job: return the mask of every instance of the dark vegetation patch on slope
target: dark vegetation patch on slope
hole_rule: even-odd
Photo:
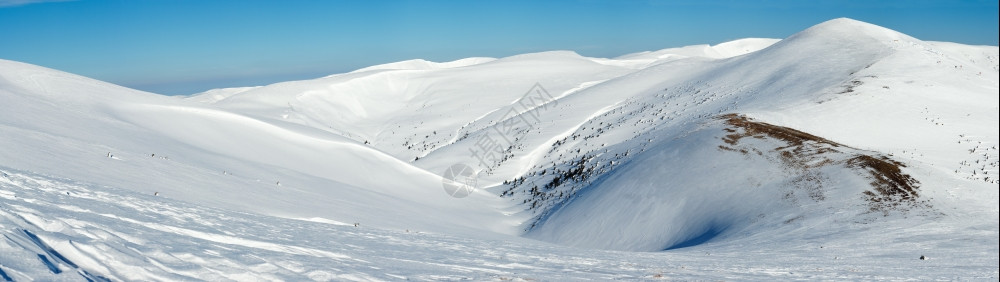
[[[849,147],[827,139],[794,129],[756,121],[739,114],[728,114],[717,117],[730,127],[723,129],[728,133],[722,139],[725,144],[719,146],[720,150],[740,153],[747,155],[752,153],[765,158],[768,154],[751,146],[741,146],[740,141],[747,137],[759,139],[769,138],[785,142],[785,146],[772,149],[780,156],[776,159],[787,168],[800,173],[789,182],[795,189],[787,193],[785,199],[794,199],[794,193],[804,192],[812,199],[818,201],[825,199],[824,176],[817,172],[817,168],[832,165],[839,165],[857,172],[870,180],[871,189],[861,192],[868,206],[868,212],[881,214],[887,216],[893,211],[906,212],[915,208],[931,208],[928,203],[919,199],[919,181],[904,172],[902,168],[907,167],[903,163],[878,154]]]
[[[919,187],[919,182],[909,175],[902,172],[901,168],[906,166],[899,162],[883,156],[877,157],[866,155],[859,155],[847,160],[847,166],[852,168],[865,170],[870,174],[869,178],[872,180],[870,184],[875,190],[863,192],[867,198],[871,211],[887,213],[889,210],[905,208],[907,204],[912,205],[917,202],[919,195],[917,191]]]
[[[773,125],[761,122],[757,122],[738,114],[727,114],[719,117],[732,127],[725,130],[731,134],[726,135],[723,141],[730,145],[736,145],[741,138],[748,137],[761,138],[768,137],[785,141],[791,147],[801,147],[806,142],[811,142],[828,145],[834,147],[840,147],[842,145],[824,138],[790,128]],[[743,130],[737,133],[737,129]]]

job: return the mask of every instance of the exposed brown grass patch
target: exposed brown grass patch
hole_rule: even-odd
[[[742,129],[742,132],[735,130],[725,130],[731,133],[724,137],[723,141],[730,145],[736,145],[740,139],[747,137],[761,138],[768,137],[780,140],[787,142],[789,146],[800,146],[806,142],[812,142],[828,144],[834,147],[842,146],[841,144],[804,132],[790,128],[766,123],[753,121],[744,116],[736,114],[728,114],[720,117],[729,125]]]
[[[919,181],[902,171],[904,164],[876,153],[855,149],[821,137],[790,128],[756,121],[738,114],[729,114],[718,117],[731,127],[723,129],[726,134],[721,139],[726,144],[720,145],[718,149],[748,155],[752,151],[764,157],[759,148],[740,144],[741,140],[748,137],[758,139],[773,139],[783,141],[785,145],[774,148],[767,158],[780,163],[793,175],[788,182],[793,189],[786,194],[784,198],[794,201],[796,194],[802,193],[813,201],[826,200],[824,184],[826,177],[815,169],[831,165],[840,165],[856,171],[862,170],[865,177],[871,180],[870,184],[872,189],[861,193],[868,204],[870,212],[879,212],[885,215],[894,210],[906,211],[913,207],[930,205],[918,201]]]
[[[902,172],[902,168],[906,164],[884,157],[875,157],[867,155],[858,155],[847,160],[846,165],[851,168],[863,169],[869,172],[871,181],[870,184],[874,189],[873,191],[865,191],[864,193],[868,200],[871,212],[881,212],[886,213],[890,210],[902,208],[901,204],[916,204],[919,196],[917,190],[919,183],[916,179]]]

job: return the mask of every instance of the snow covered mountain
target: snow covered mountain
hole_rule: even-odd
[[[774,279],[997,279],[999,254],[998,180],[999,47],[922,41],[888,29],[848,19],[834,19],[780,40],[752,39],[631,54],[615,58],[591,58],[563,50],[498,58],[472,58],[442,63],[414,60],[376,66],[316,79],[245,88],[219,89],[186,97],[164,97],[28,64],[0,60],[0,233],[0,277],[6,280],[232,280],[265,279],[360,280],[435,279]],[[465,198],[454,198],[443,190],[455,165],[473,167],[479,188]]]

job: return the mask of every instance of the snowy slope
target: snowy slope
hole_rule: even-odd
[[[900,173],[924,183],[916,192],[924,195],[913,201],[929,201],[921,211],[901,212],[902,216],[939,213],[935,205],[954,205],[956,199],[980,209],[993,209],[997,197],[988,195],[997,181],[984,175],[997,175],[996,151],[988,148],[997,142],[996,122],[985,118],[996,112],[996,70],[979,67],[974,72],[955,69],[937,62],[961,60],[910,37],[876,26],[843,19],[817,25],[760,51],[739,57],[700,63],[693,67],[658,65],[673,68],[658,73],[658,77],[641,73],[609,82],[607,88],[595,86],[573,98],[607,97],[626,87],[650,85],[627,98],[601,116],[590,120],[551,151],[526,177],[505,188],[506,194],[530,204],[540,220],[528,235],[533,238],[579,246],[616,249],[653,251],[684,245],[688,240],[712,238],[742,232],[767,232],[769,221],[781,222],[802,215],[807,220],[818,206],[852,215],[843,222],[869,222],[867,190],[878,194],[878,185],[864,185],[873,177],[847,164],[852,156],[829,157],[837,166],[807,167],[804,172],[790,171],[782,149],[789,145],[759,145],[748,157],[722,148],[724,137],[737,128],[717,128],[715,119],[727,113],[747,114],[752,118],[818,136],[875,158],[887,157],[887,163],[899,162]],[[986,137],[978,152],[979,166],[973,170],[979,181],[964,181],[965,175],[953,172],[972,151],[963,151],[957,141],[965,131]],[[962,121],[952,120],[951,130],[941,130],[919,113],[925,106],[940,105],[943,98],[955,113],[961,108],[969,115]],[[794,206],[807,204],[788,196],[798,186],[811,186],[829,194],[799,210],[788,210],[782,204]],[[954,72],[934,89],[914,89],[908,85],[919,79],[921,69]],[[975,187],[976,198],[957,197],[936,204],[927,195],[955,194],[953,187]],[[899,75],[912,76],[910,82],[896,80]],[[942,81],[941,76],[933,76],[924,81]],[[822,212],[816,220],[830,220]],[[921,220],[942,220],[932,215]],[[951,95],[942,98],[938,88]],[[763,222],[759,218],[781,215]],[[761,222],[758,226],[746,226],[748,222]]]
[[[620,64],[624,63],[641,68],[673,60],[694,57],[698,57],[714,59],[720,59],[738,56],[757,51],[767,47],[779,41],[778,39],[755,38],[746,38],[722,43],[715,45],[697,45],[674,48],[669,48],[656,51],[649,51],[623,55],[610,60],[602,60],[603,62]]]
[[[884,28],[848,19],[835,19],[783,39],[747,39],[604,58],[588,58],[566,50],[498,58],[472,58],[442,63],[416,60],[380,65],[327,77],[255,87],[214,90],[183,98],[154,95],[23,63],[0,61],[0,172],[0,227],[0,269],[4,279],[220,280],[575,279],[995,279],[998,274],[998,112],[998,47],[922,41]],[[444,172],[457,163],[476,168],[480,189],[469,198],[452,198],[441,189]]]
[[[472,201],[453,201],[440,190],[440,177],[343,137],[305,127],[271,123],[167,97],[139,92],[47,69],[5,61],[5,68],[18,70],[4,75],[4,99],[9,110],[3,112],[4,139],[0,143],[5,150],[0,155],[6,164],[25,170],[51,173],[72,179],[119,187],[209,205],[290,217],[325,218],[355,222],[376,222],[387,227],[427,229],[485,228],[480,222],[499,222],[495,228],[503,229],[500,211],[481,208],[488,205],[500,210],[510,205],[492,197],[474,197]],[[469,216],[446,222],[437,222],[432,218],[458,211]],[[392,208],[371,205],[380,202]],[[38,84],[45,89],[33,89]]]
[[[0,274],[15,281],[41,281],[130,280],[306,280],[327,281],[364,280],[551,280],[748,279],[752,280],[791,279],[916,279],[985,280],[997,277],[996,261],[982,258],[996,255],[998,249],[960,242],[978,242],[996,233],[988,224],[969,222],[958,226],[953,223],[928,223],[912,226],[879,227],[859,232],[815,232],[811,226],[784,225],[782,231],[789,233],[780,240],[764,235],[663,252],[624,252],[570,248],[517,237],[462,236],[289,219],[196,205],[183,201],[3,168],[0,172],[0,222],[5,236],[0,240]],[[953,232],[956,227],[976,229],[972,232]],[[931,260],[918,260],[919,255],[928,255]]]
[[[543,80],[551,91],[565,91],[591,81],[608,79],[628,73],[628,69],[600,64],[571,52],[549,52],[516,56],[495,60],[473,60],[445,63],[431,63],[424,61],[411,61],[379,66],[313,80],[280,83],[250,90],[211,104],[218,107],[264,120],[276,120],[300,124],[336,133],[363,143],[367,141],[374,147],[408,161],[448,144],[459,137],[457,130],[466,124],[521,97],[530,85]]]

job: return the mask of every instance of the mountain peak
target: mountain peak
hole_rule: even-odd
[[[872,41],[889,42],[904,39],[910,41],[918,41],[916,39],[896,31],[884,27],[869,23],[848,18],[836,18],[813,26],[793,35],[788,38],[790,40],[813,37],[825,38],[825,40],[850,41],[854,42],[861,41]]]

